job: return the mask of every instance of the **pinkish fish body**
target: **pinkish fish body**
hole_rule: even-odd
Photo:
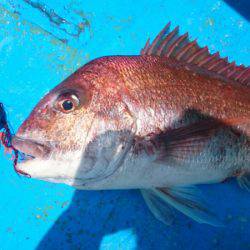
[[[159,201],[170,204],[185,214],[202,223],[220,225],[218,221],[197,198],[193,185],[207,183],[221,182],[228,178],[235,176],[243,187],[250,188],[250,140],[250,68],[228,63],[226,59],[221,59],[218,54],[211,55],[206,48],[201,48],[194,42],[189,42],[187,35],[178,36],[178,28],[168,34],[169,24],[158,36],[151,45],[147,43],[140,56],[113,56],[96,59],[85,65],[55,88],[39,102],[27,120],[22,124],[12,142],[14,148],[34,157],[18,164],[17,168],[34,178],[71,185],[79,189],[125,189],[140,188],[144,198],[150,209],[156,217],[167,224],[171,222],[168,216],[168,208]]]

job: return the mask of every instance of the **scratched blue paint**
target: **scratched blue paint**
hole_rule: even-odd
[[[170,19],[174,25],[179,24],[182,32],[189,31],[192,38],[198,38],[200,45],[208,45],[211,51],[220,51],[223,56],[228,55],[230,59],[249,65],[250,45],[250,6],[248,1],[224,0],[226,1],[172,0],[165,1],[155,0],[100,1],[94,0],[85,1],[73,0],[55,1],[41,0],[37,6],[36,1],[0,0],[0,101],[6,105],[9,119],[14,129],[18,127],[36,103],[46,92],[87,61],[102,55],[121,54],[137,54],[149,36],[154,36]],[[177,213],[177,221],[175,225],[167,227],[155,220],[146,207],[138,191],[108,191],[94,192],[76,191],[69,187],[21,178],[15,174],[8,156],[4,156],[1,148],[0,163],[0,249],[130,249],[250,249],[249,229],[250,213],[250,203],[249,194],[238,187],[235,181],[216,185],[202,186],[201,189],[214,210],[226,223],[226,228],[217,228],[198,224]]]

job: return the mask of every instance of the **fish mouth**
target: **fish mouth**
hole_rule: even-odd
[[[35,140],[14,136],[11,141],[13,148],[17,150],[25,155],[25,157],[24,161],[28,161],[32,160],[36,158],[45,159],[50,155],[51,150],[51,146],[47,144],[39,142]]]

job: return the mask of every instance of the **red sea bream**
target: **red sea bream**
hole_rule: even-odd
[[[199,184],[223,182],[231,177],[236,177],[242,187],[250,190],[250,140],[250,68],[242,65],[238,66],[220,57],[218,53],[210,54],[207,47],[200,48],[195,41],[189,41],[188,34],[179,35],[178,27],[171,31],[168,24],[152,43],[147,42],[140,55],[132,56],[109,56],[96,59],[83,66],[52,90],[39,102],[25,122],[21,126],[12,141],[13,147],[29,156],[27,159],[18,163],[17,170],[37,179],[68,184],[80,189],[140,189],[147,204],[156,217],[167,224],[172,222],[167,203],[201,223],[221,225],[219,221],[202,202],[194,185]]]

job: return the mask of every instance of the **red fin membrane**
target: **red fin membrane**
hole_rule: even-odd
[[[200,153],[206,146],[209,141],[213,136],[215,132],[222,128],[229,128],[242,123],[249,121],[249,119],[238,119],[228,119],[223,121],[223,122],[212,119],[204,120],[193,123],[188,125],[173,129],[169,130],[170,131],[160,133],[151,140],[156,145],[158,145],[158,149],[160,149],[160,152],[155,162],[166,162],[167,160],[184,161]]]
[[[167,159],[184,160],[192,156],[199,154],[207,144],[208,140],[212,137],[215,130],[222,126],[222,124],[215,121],[206,120],[198,122],[182,127],[170,130],[166,133],[160,134],[155,138],[157,140],[158,144],[162,146],[159,154],[156,161],[159,162],[165,162]]]
[[[145,46],[141,51],[141,55],[152,55],[164,57],[174,59],[184,64],[188,69],[188,66],[195,67],[201,71],[205,74],[209,74],[213,73],[217,77],[226,79],[232,81],[234,81],[246,86],[250,86],[250,67],[246,67],[242,65],[238,66],[235,65],[235,62],[229,63],[227,58],[221,58],[218,52],[213,54],[209,53],[207,46],[202,48],[197,44],[196,40],[190,42],[188,32],[183,35],[179,35],[179,27],[177,27],[170,32],[170,22],[164,28],[157,36],[151,44],[149,38]]]
[[[4,107],[2,103],[0,103],[0,131],[2,130],[4,132],[0,132],[0,139],[0,143],[2,143],[6,151],[12,153],[13,155],[13,163],[15,171],[19,174],[26,175],[28,175],[27,174],[17,168],[17,164],[19,157],[19,152],[13,147],[11,143],[12,135],[11,130],[7,122],[6,111],[5,113]]]

